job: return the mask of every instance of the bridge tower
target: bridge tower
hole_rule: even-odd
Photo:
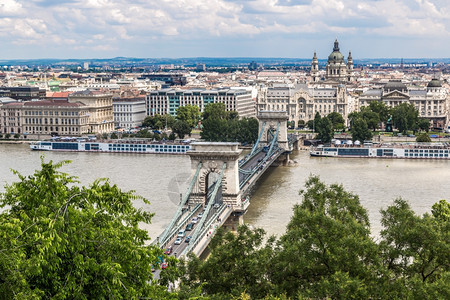
[[[271,131],[273,132],[279,128],[278,137],[278,146],[284,150],[289,152],[289,148],[287,132],[287,123],[288,117],[287,112],[283,111],[260,111],[257,116],[259,123],[259,132],[264,129],[260,141],[261,145],[268,145],[270,142],[270,136],[269,132]],[[277,125],[280,124],[280,126]]]
[[[209,178],[213,175],[218,175],[223,171],[221,192],[223,203],[232,206],[234,210],[242,206],[241,195],[239,184],[239,169],[238,162],[239,156],[242,150],[238,149],[239,143],[217,142],[195,142],[190,144],[194,149],[186,153],[190,156],[191,164],[191,175],[198,173],[196,187],[191,193],[189,199],[190,204],[205,203],[207,199],[208,187],[211,183]],[[199,173],[197,170],[201,165]]]

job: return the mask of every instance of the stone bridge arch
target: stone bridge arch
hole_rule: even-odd
[[[191,173],[193,178],[197,170],[199,163],[203,163],[199,173],[196,184],[196,189],[190,193],[189,204],[195,204],[200,203],[205,204],[208,191],[207,185],[209,184],[208,177],[211,173],[215,173],[219,175],[222,171],[223,164],[226,163],[226,167],[222,179],[222,192],[223,202],[232,206],[236,207],[241,205],[241,192],[239,186],[239,169],[238,162],[240,154],[242,150],[238,149],[239,143],[209,142],[191,142],[192,150],[187,152],[191,161]]]
[[[269,132],[270,128],[272,128],[276,131],[279,122],[280,124],[278,136],[278,143],[279,147],[285,150],[289,150],[287,131],[287,123],[288,117],[287,112],[283,111],[260,111],[257,117],[259,121],[259,133],[262,129],[264,123],[264,131],[261,137],[260,143],[263,145],[268,145],[270,141],[270,137]]]

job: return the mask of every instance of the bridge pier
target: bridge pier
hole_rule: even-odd
[[[236,231],[238,226],[244,224],[243,215],[244,214],[231,214],[222,226],[225,230],[227,230]]]
[[[187,152],[191,160],[191,171],[194,175],[200,162],[202,164],[197,183],[197,189],[192,192],[189,199],[189,204],[194,205],[198,203],[206,204],[209,184],[208,179],[211,173],[219,173],[225,162],[226,166],[222,180],[222,188],[221,192],[223,203],[230,205],[233,209],[241,207],[242,203],[241,198],[241,192],[239,186],[239,170],[238,161],[242,150],[238,149],[239,143],[213,142],[195,142],[190,144],[194,149]]]

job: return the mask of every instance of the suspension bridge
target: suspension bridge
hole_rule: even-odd
[[[242,158],[238,143],[230,143],[196,142],[191,144],[193,150],[187,152],[191,161],[191,180],[187,190],[180,202],[176,212],[170,223],[156,241],[162,249],[171,247],[174,255],[178,257],[193,253],[199,257],[207,247],[211,238],[219,227],[224,226],[228,229],[234,230],[243,221],[242,217],[245,213],[250,203],[250,193],[256,182],[269,167],[285,163],[289,160],[289,153],[299,144],[296,135],[287,135],[287,123],[288,117],[285,112],[262,111],[258,114],[259,126],[259,132],[258,139],[249,153]]]

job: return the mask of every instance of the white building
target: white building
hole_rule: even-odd
[[[146,101],[144,97],[139,97],[135,98],[117,98],[113,99],[113,106],[114,122],[115,126],[128,129],[140,126],[145,118],[146,116]]]
[[[224,103],[227,111],[237,111],[240,117],[256,117],[256,109],[255,102],[253,99],[251,90],[241,89],[227,88],[225,89],[211,89],[213,90],[199,89],[184,90],[178,89],[164,89],[156,91],[151,91],[147,96],[146,103],[147,115],[152,116],[158,114],[169,114],[175,116],[178,107],[189,105],[194,105],[199,107],[201,112],[203,112],[206,105],[210,103]]]

